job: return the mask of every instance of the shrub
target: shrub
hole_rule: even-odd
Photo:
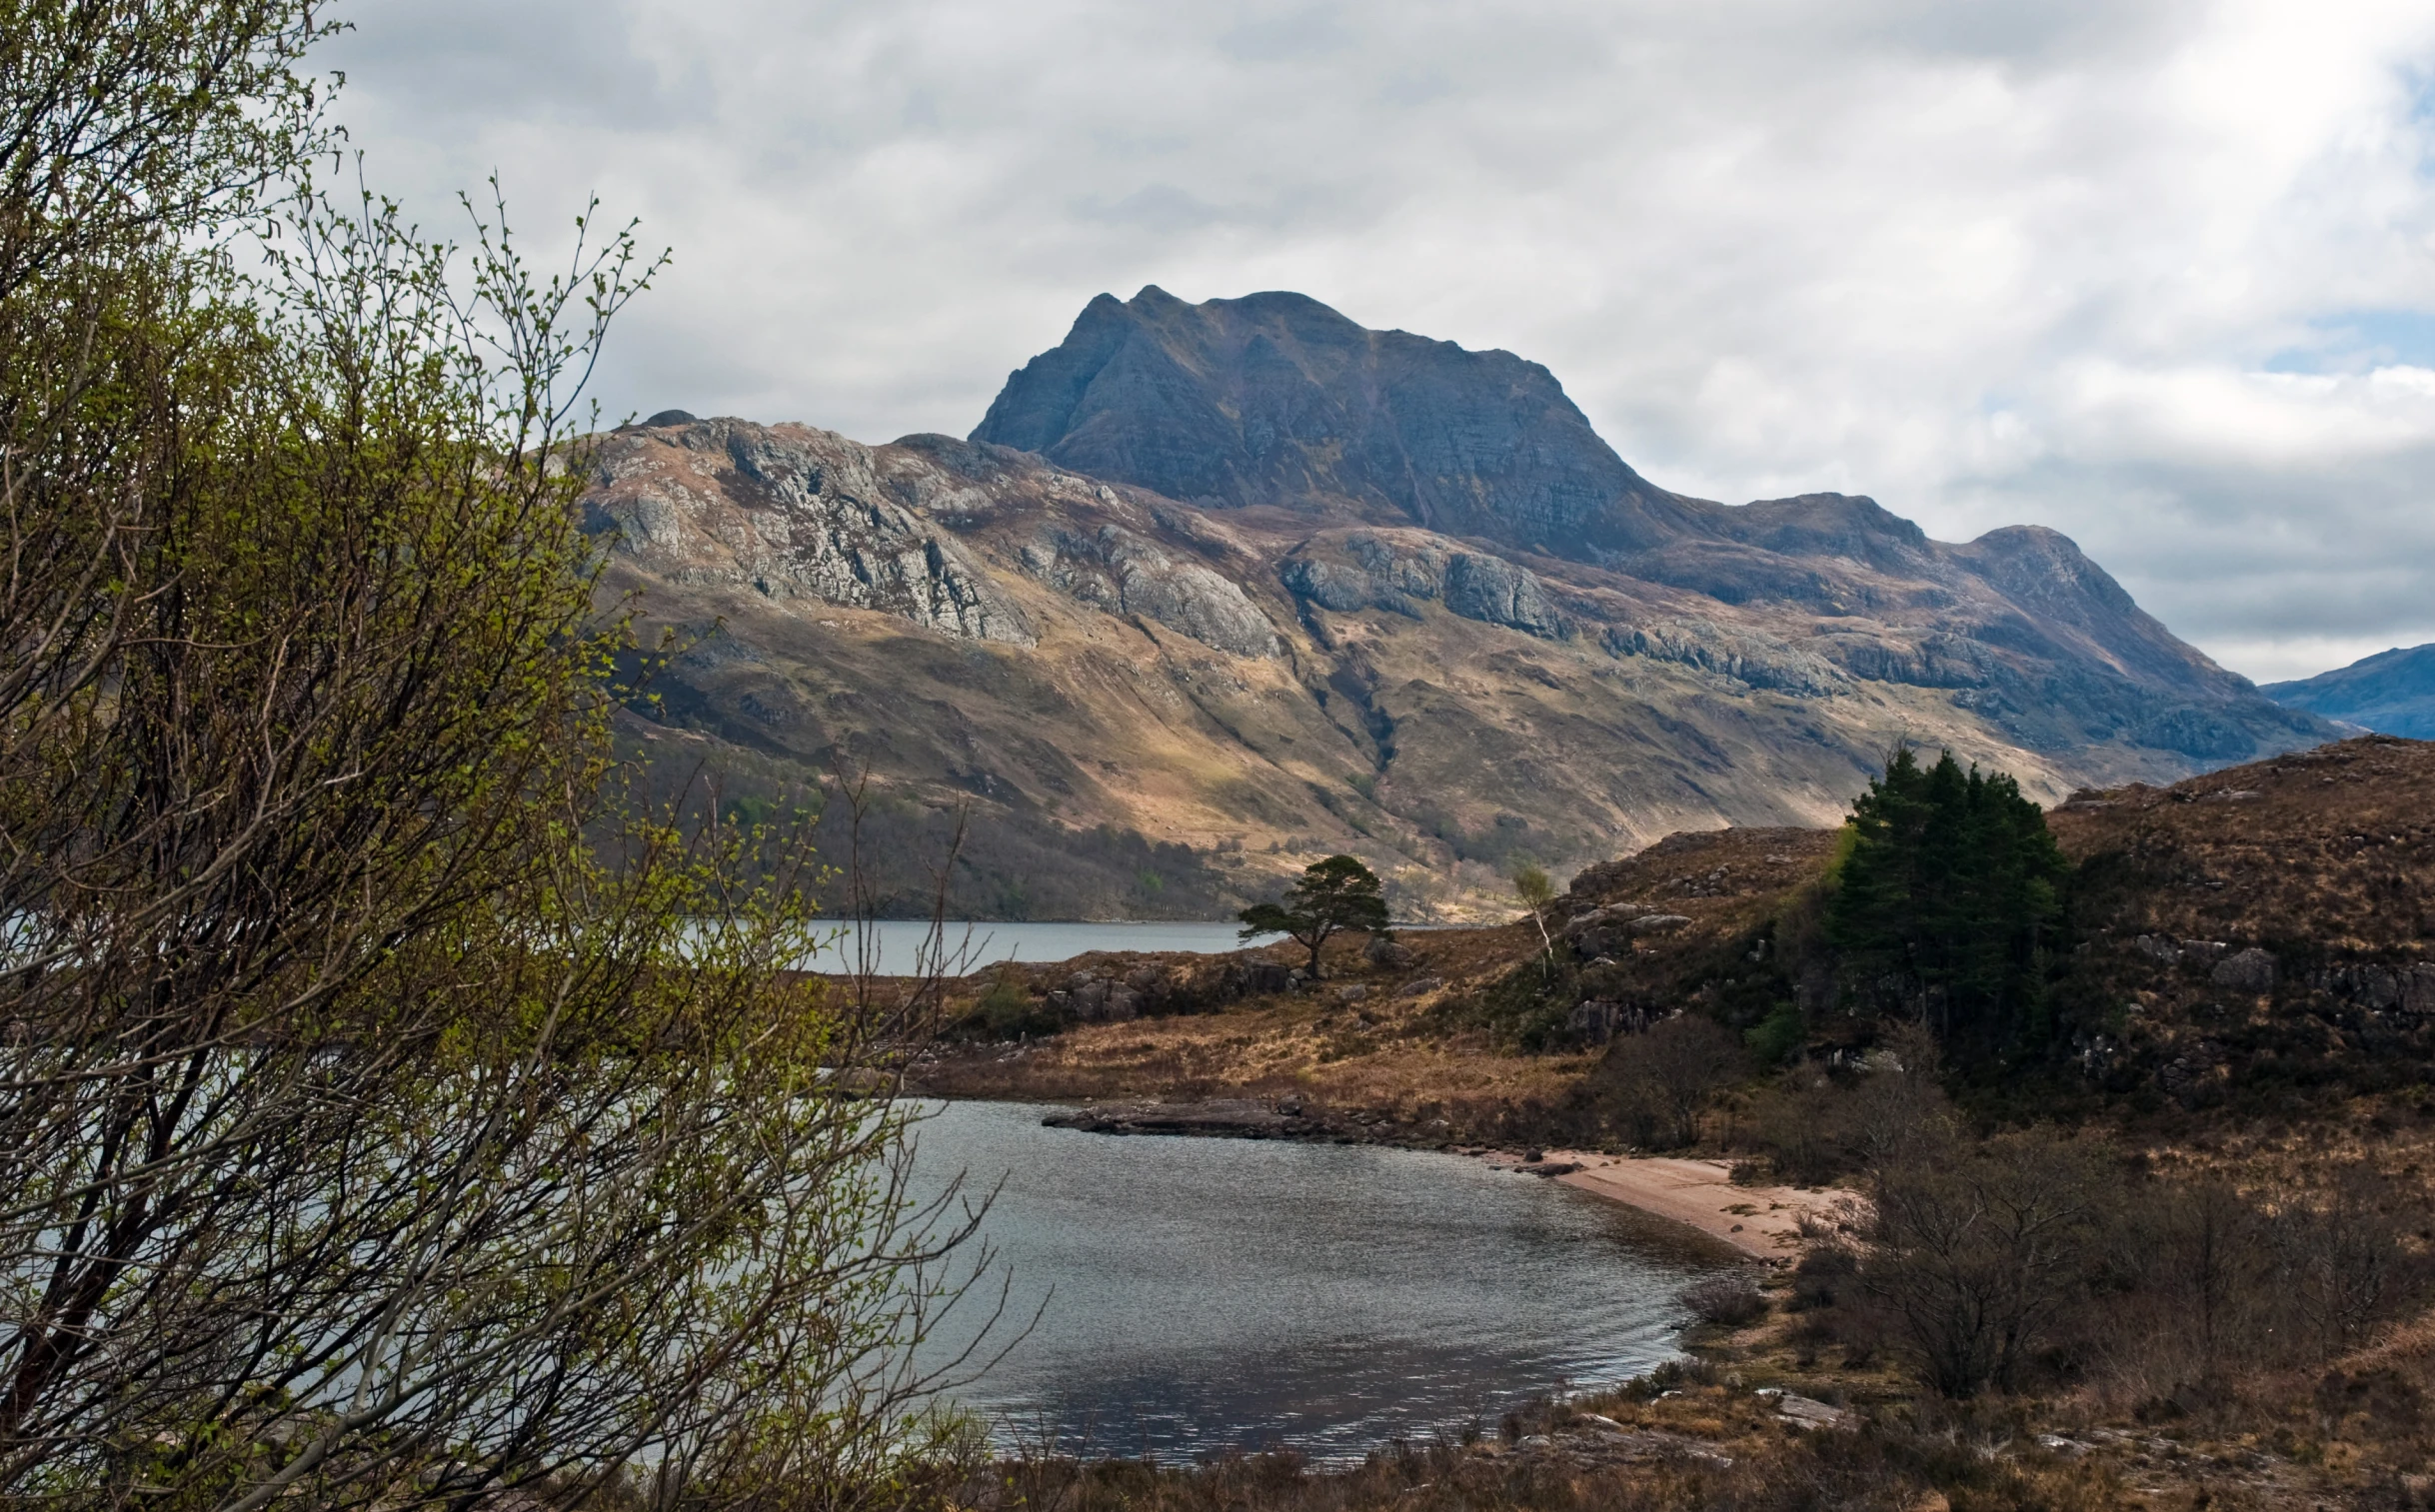
[[[1705,1322],[1719,1326],[1740,1327],[1755,1321],[1768,1311],[1768,1302],[1751,1278],[1741,1275],[1720,1275],[1696,1283],[1679,1294],[1679,1300]]]

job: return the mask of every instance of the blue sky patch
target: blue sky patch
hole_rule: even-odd
[[[2312,339],[2304,344],[2285,348],[2271,355],[2263,366],[2268,372],[2310,374],[2366,372],[2378,367],[2400,365],[2435,369],[2435,313],[2410,310],[2370,310],[2348,312],[2311,319]]]

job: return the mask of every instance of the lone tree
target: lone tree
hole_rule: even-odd
[[[1238,917],[1244,926],[1239,937],[1247,940],[1264,933],[1282,933],[1307,947],[1310,953],[1309,974],[1314,979],[1321,975],[1320,952],[1324,941],[1340,929],[1382,932],[1389,921],[1379,879],[1361,862],[1351,855],[1335,854],[1309,865],[1289,890],[1283,904],[1261,902],[1241,910]]]
[[[1554,952],[1545,924],[1545,911],[1555,896],[1551,879],[1543,868],[1534,863],[1524,861],[1517,865],[1511,875],[1516,894],[1529,910],[1530,916],[1542,938],[1542,975],[1551,974]]]

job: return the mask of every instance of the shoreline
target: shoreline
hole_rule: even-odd
[[[1697,1229],[1772,1267],[1788,1266],[1797,1260],[1807,1241],[1803,1225],[1834,1225],[1838,1214],[1858,1205],[1858,1194],[1842,1189],[1733,1184],[1730,1162],[1719,1159],[1659,1156],[1612,1156],[1590,1153],[1549,1151],[1548,1160],[1576,1164],[1579,1168],[1553,1177],[1563,1184]]]
[[[1483,1160],[1493,1168],[1547,1179],[1698,1232],[1766,1265],[1781,1267],[1794,1263],[1807,1241],[1803,1226],[1832,1225],[1859,1201],[1856,1193],[1840,1189],[1734,1184],[1727,1160],[1678,1156],[1611,1155],[1592,1151],[1548,1150],[1535,1162],[1513,1151],[1378,1136],[1379,1132],[1247,1098],[1181,1103],[1147,1101],[1073,1105],[1042,1120],[1046,1125],[1102,1135],[1265,1139],[1423,1149]]]

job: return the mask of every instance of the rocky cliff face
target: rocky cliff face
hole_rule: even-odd
[[[1637,503],[1657,521],[1669,514],[1670,498],[1646,484],[1601,441],[1547,370],[1504,352],[1477,353],[1402,332],[1371,332],[1305,296],[1278,292],[1190,306],[1154,286],[1124,304],[1105,294],[1088,305],[1064,344],[1012,376],[972,439],[1039,453],[1078,471],[1127,481],[1197,505],[1345,508],[1454,535],[1478,536],[1546,550],[1584,541],[1627,547],[1651,526],[1621,502]]]
[[[1096,300],[1065,345],[1018,373],[973,441],[924,435],[873,448],[812,428],[670,415],[598,439],[587,517],[613,548],[611,577],[687,643],[660,680],[657,740],[730,764],[746,786],[781,788],[837,766],[868,765],[909,813],[970,804],[985,853],[967,854],[960,903],[986,915],[1208,914],[1320,853],[1352,849],[1389,875],[1404,911],[1457,910],[1503,893],[1506,864],[1608,856],[1673,830],[1727,824],[1831,822],[1899,737],[2009,768],[2050,799],[2083,784],[2159,778],[2322,741],[2332,727],[2273,704],[2172,637],[2064,537],[2027,527],[1944,545],[1865,499],[1821,495],[1729,508],[1656,492],[1599,443],[1545,372],[1513,357],[1363,330],[1297,295],[1189,306],[1149,290],[1130,304]]]

